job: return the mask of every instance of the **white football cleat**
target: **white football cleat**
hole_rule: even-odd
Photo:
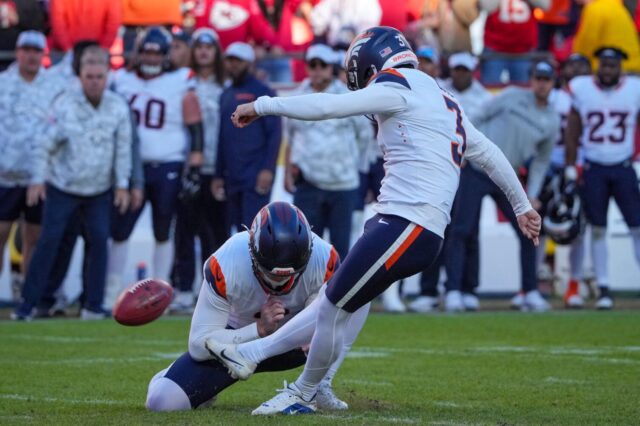
[[[402,300],[399,293],[399,282],[394,282],[391,286],[386,289],[381,295],[383,304],[383,308],[385,312],[394,313],[403,313],[407,311],[407,309]]]
[[[479,300],[477,296],[475,294],[471,293],[462,293],[462,302],[465,310],[468,311],[478,311],[480,306]]]
[[[613,307],[613,301],[611,297],[607,296],[599,297],[595,305],[596,309],[601,310],[611,310]]]
[[[240,380],[246,380],[252,375],[256,368],[257,364],[244,358],[237,350],[237,344],[229,344],[217,342],[216,340],[210,338],[205,340],[205,347],[212,356],[213,356],[226,367],[233,378]]]
[[[439,301],[437,297],[427,296],[419,296],[413,301],[408,304],[408,307],[410,311],[418,313],[428,313],[437,311]]]
[[[175,296],[173,300],[169,306],[169,312],[177,314],[192,314],[195,306],[193,293],[190,291],[185,292],[181,291],[177,291]]]
[[[302,397],[302,395],[294,383],[288,385],[284,380],[284,388],[277,390],[279,393],[271,399],[263,403],[259,407],[252,411],[252,415],[268,415],[283,414],[288,415],[309,414],[313,413],[317,410],[316,397],[312,398],[311,401],[305,401]]]
[[[108,274],[106,280],[103,304],[107,309],[111,310],[115,304],[120,293],[122,289],[122,282],[120,276],[116,274]]]
[[[457,312],[461,312],[465,309],[461,292],[457,290],[453,290],[446,293],[445,298],[445,311],[450,313]]]
[[[80,316],[81,320],[87,321],[102,320],[109,318],[109,317],[108,313],[103,311],[99,312],[92,311],[84,308],[82,308],[81,311]]]
[[[544,299],[538,290],[533,290],[528,292],[524,296],[523,303],[521,309],[522,311],[535,312],[545,312],[551,309],[551,305]]]
[[[348,404],[337,397],[334,392],[331,385],[329,383],[322,381],[318,387],[316,396],[316,400],[317,408],[321,410],[337,411],[338,410],[348,410]]]
[[[519,292],[510,300],[510,305],[511,309],[513,309],[520,310],[522,307],[524,303],[524,294],[525,293]]]
[[[567,296],[564,302],[566,308],[574,309],[578,309],[583,308],[584,304],[583,298],[578,294],[574,294]]]

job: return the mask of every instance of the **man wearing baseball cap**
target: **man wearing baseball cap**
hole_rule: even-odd
[[[584,184],[583,199],[587,218],[592,227],[591,238],[592,257],[599,293],[595,308],[604,310],[612,309],[614,304],[609,288],[607,239],[608,209],[610,199],[614,198],[628,228],[636,260],[640,265],[640,192],[638,186],[638,177],[632,165],[635,145],[635,132],[640,102],[640,80],[623,74],[623,61],[627,59],[627,52],[618,47],[606,46],[596,50],[593,55],[599,59],[599,66],[595,77],[587,76],[576,77],[568,83],[573,103],[565,134],[566,154],[565,180],[577,181],[576,162],[579,145],[584,157],[584,163],[582,179]]]
[[[540,204],[538,198],[549,166],[551,152],[555,143],[560,121],[558,115],[548,99],[554,83],[554,67],[548,62],[542,61],[533,65],[530,72],[530,88],[509,87],[488,102],[474,118],[474,125],[501,149],[515,170],[529,163],[526,190],[534,208],[538,208]],[[490,195],[514,227],[520,240],[521,284],[522,295],[511,302],[524,310],[545,311],[551,308],[537,290],[536,263],[536,247],[518,231],[515,217],[508,207],[507,199],[482,171],[469,164],[462,169],[459,189],[454,206],[445,255],[445,260],[448,279],[446,284],[447,292],[462,291],[477,287],[477,276],[478,252],[470,253],[470,248],[474,247],[479,227],[480,206],[485,195]],[[473,268],[475,282],[468,282],[468,268]],[[463,279],[467,287],[463,289]]]
[[[0,139],[3,145],[3,152],[0,156],[0,253],[2,252],[13,222],[23,215],[25,219],[23,246],[23,265],[28,265],[32,251],[39,237],[42,211],[42,203],[28,207],[26,200],[27,187],[31,178],[31,159],[34,141],[43,133],[47,124],[45,118],[52,101],[61,89],[57,80],[48,75],[41,66],[46,44],[45,35],[36,31],[25,31],[19,34],[16,45],[16,62],[0,75]],[[27,270],[23,266],[23,274]]]
[[[440,59],[437,50],[431,46],[424,45],[417,48],[415,52],[417,57],[418,57],[419,63],[418,69],[423,72],[435,79],[439,78],[440,72]]]
[[[332,243],[341,258],[345,257],[349,249],[353,213],[358,199],[360,154],[368,145],[373,137],[372,127],[366,118],[361,116],[312,122],[292,119],[287,121],[286,133],[289,144],[286,155],[285,189],[294,194],[294,203],[300,203],[299,208],[304,212],[315,232],[322,234],[325,229],[329,229]],[[326,44],[316,44],[309,47],[305,55],[306,68],[308,77],[295,92],[296,95],[311,93],[323,93],[336,94],[349,92],[347,87],[335,77],[334,70],[337,54]]]
[[[486,103],[491,99],[492,95],[472,76],[478,64],[477,58],[468,52],[453,53],[449,58],[448,63],[451,77],[440,83],[442,87],[452,93],[461,104],[470,121],[474,123],[474,117],[479,114]],[[420,295],[407,306],[411,311],[423,313],[434,311],[439,303],[437,286],[439,281],[440,267],[444,262],[444,249],[433,265],[421,274],[421,288]],[[473,280],[463,280],[462,291],[450,291],[445,298],[444,303],[445,310],[452,312],[467,310],[474,311],[479,309],[479,301],[474,292],[475,288],[467,288],[467,282],[473,283]],[[471,256],[478,253],[471,248]]]
[[[221,124],[215,173],[211,189],[221,201],[225,196],[228,201],[230,225],[235,225],[239,231],[243,225],[249,226],[261,207],[269,203],[281,138],[282,127],[281,118],[274,116],[260,118],[255,125],[242,129],[235,128],[229,119],[238,105],[255,100],[261,96],[275,96],[274,92],[267,86],[256,78],[252,70],[256,55],[251,45],[241,42],[233,42],[225,50],[225,69],[232,83],[223,92],[220,99]]]

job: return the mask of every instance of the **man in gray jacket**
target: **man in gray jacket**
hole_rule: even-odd
[[[501,149],[515,170],[528,166],[527,193],[534,208],[541,207],[538,198],[550,162],[550,158],[559,126],[559,118],[548,100],[554,81],[554,69],[548,62],[539,62],[533,66],[531,72],[531,89],[513,87],[505,89],[502,93],[488,102],[474,120],[474,124]],[[534,246],[518,229],[516,219],[508,204],[506,197],[499,189],[483,172],[468,164],[461,171],[460,183],[452,216],[445,256],[447,276],[445,305],[454,304],[452,299],[464,297],[461,292],[472,293],[477,286],[477,268],[475,272],[475,283],[469,283],[468,277],[463,280],[466,269],[477,263],[478,252],[470,254],[467,246],[477,239],[482,201],[485,195],[490,195],[511,223],[520,239],[520,249],[523,301],[522,310],[544,311],[551,308],[537,290],[536,269],[536,251]]]
[[[343,119],[316,121],[288,120],[285,131],[289,142],[286,159],[285,189],[294,193],[294,202],[304,213],[316,233],[322,236],[325,229],[329,229],[331,242],[343,259],[346,255],[350,244],[352,216],[355,209],[358,195],[360,154],[373,138],[372,126],[365,117],[351,117]],[[310,47],[306,54],[306,61],[309,78],[302,83],[296,94],[320,92],[331,93],[343,93],[348,91],[345,85],[335,78],[333,68],[337,55],[327,45],[317,44]]]
[[[107,258],[107,244],[110,228],[111,202],[122,211],[128,209],[129,199],[128,187],[131,170],[131,125],[128,105],[120,96],[105,90],[109,64],[107,52],[95,46],[95,54],[84,53],[81,63],[80,76],[82,90],[67,90],[56,99],[51,109],[48,128],[36,145],[32,158],[33,172],[27,195],[27,204],[33,204],[45,199],[43,218],[43,232],[37,245],[27,274],[20,304],[13,315],[12,319],[25,320],[31,319],[32,311],[41,296],[52,269],[56,253],[69,222],[80,212],[89,238],[87,280],[89,284],[81,315],[82,319],[100,319],[106,316],[102,308]]]
[[[23,262],[22,273],[24,274],[39,236],[42,212],[42,204],[27,206],[26,201],[27,186],[31,178],[30,163],[33,143],[37,135],[41,134],[46,123],[47,112],[55,96],[61,91],[61,87],[41,65],[46,43],[45,35],[36,31],[24,31],[19,35],[16,47],[16,62],[7,70],[0,74],[0,260],[12,226],[15,221],[22,218],[22,243]],[[15,296],[19,296],[20,278],[12,284]],[[2,262],[0,261],[0,272],[2,272]]]

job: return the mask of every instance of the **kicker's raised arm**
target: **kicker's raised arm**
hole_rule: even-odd
[[[296,119],[313,121],[334,118],[340,118],[359,115],[398,112],[407,108],[406,101],[399,93],[384,85],[372,85],[364,89],[353,92],[338,94],[317,93],[299,96],[283,97],[261,97],[253,103],[240,105],[232,116],[232,120],[237,127],[244,127],[260,116],[267,115],[278,115]]]

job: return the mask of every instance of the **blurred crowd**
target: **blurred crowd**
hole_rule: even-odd
[[[626,175],[624,183],[611,181],[608,191],[596,197],[581,196],[581,176],[566,175],[565,158],[575,158],[580,140],[600,137],[592,127],[589,135],[579,134],[586,122],[565,133],[577,101],[570,85],[573,78],[592,75],[605,89],[619,87],[627,75],[640,71],[639,10],[637,2],[614,0],[190,0],[123,1],[79,0],[0,0],[0,111],[0,251],[19,240],[20,263],[11,282],[18,307],[13,318],[48,317],[66,308],[61,289],[78,236],[84,240],[82,319],[104,319],[123,288],[129,238],[146,203],[151,205],[155,246],[149,275],[171,282],[177,290],[170,310],[186,313],[193,311],[195,269],[234,232],[242,229],[271,198],[279,153],[283,152],[284,186],[319,235],[325,232],[342,258],[350,250],[352,230],[362,228],[364,205],[375,201],[384,174],[382,154],[375,141],[376,128],[364,117],[311,122],[264,117],[245,129],[234,128],[228,118],[238,105],[281,90],[291,95],[317,92],[341,93],[347,90],[343,56],[353,37],[370,26],[387,25],[403,30],[416,52],[422,69],[459,100],[471,122],[500,147],[521,177],[534,206],[546,215],[545,230],[557,244],[571,244],[571,277],[562,301],[568,307],[582,307],[584,211],[591,226],[592,254],[598,289],[597,309],[613,308],[606,268],[606,246],[600,209],[613,196],[619,205],[627,193],[616,192],[617,185],[637,185],[637,177]],[[422,274],[420,295],[405,307],[397,283],[383,295],[385,310],[418,312],[478,310],[479,234],[480,203],[489,194],[520,237],[521,292],[511,300],[514,307],[542,312],[551,308],[537,288],[545,250],[536,248],[520,234],[505,195],[479,170],[462,162],[461,182],[442,254],[435,265]],[[603,129],[619,129],[610,139],[626,149],[617,164],[630,163],[634,152],[638,91],[634,83],[613,106],[628,112],[597,116]],[[621,206],[640,262],[640,206]],[[578,156],[579,167],[599,160]],[[196,259],[195,240],[199,241],[203,258]],[[473,35],[476,27],[483,31],[482,44]],[[438,294],[444,281],[446,294]]]

